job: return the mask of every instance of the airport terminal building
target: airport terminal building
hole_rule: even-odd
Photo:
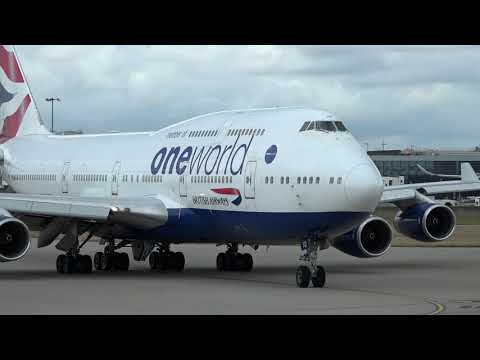
[[[452,175],[460,174],[460,167],[462,162],[469,162],[477,173],[480,173],[480,148],[476,148],[475,151],[449,151],[427,150],[420,151],[404,150],[391,150],[369,151],[368,153],[378,168],[383,177],[394,177],[405,176],[405,184],[412,183],[429,182],[443,180],[453,180],[448,178],[443,179],[430,176],[422,172],[417,166],[417,163],[427,170],[433,173]],[[480,192],[476,193],[465,193],[464,196],[480,196]]]

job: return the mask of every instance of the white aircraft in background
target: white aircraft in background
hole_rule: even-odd
[[[372,215],[379,202],[391,202],[401,208],[394,222],[399,232],[419,241],[443,241],[454,232],[456,221],[452,210],[429,199],[424,194],[480,190],[480,182],[469,164],[462,164],[462,179],[458,181],[392,186],[384,190],[381,176],[377,168],[343,123],[327,112],[312,109],[290,108],[227,111],[199,116],[154,132],[59,136],[50,133],[42,123],[13,47],[0,45],[0,120],[4,122],[0,138],[0,164],[4,178],[15,192],[0,194],[0,261],[15,261],[25,255],[30,245],[30,230],[39,228],[38,247],[45,247],[58,240],[55,247],[65,253],[57,257],[56,267],[59,273],[91,272],[93,265],[96,270],[129,269],[129,256],[116,250],[129,246],[136,261],[148,260],[152,269],[184,269],[184,254],[170,250],[171,244],[194,243],[226,244],[228,251],[218,254],[216,264],[218,271],[251,270],[253,265],[252,255],[237,251],[240,245],[301,245],[303,265],[297,268],[296,279],[298,287],[324,287],[326,271],[316,263],[318,251],[332,246],[352,256],[363,258],[378,257],[388,252],[392,239],[392,229],[384,219]],[[95,253],[93,264],[90,256],[81,254],[81,248],[94,236],[100,238],[105,251]]]

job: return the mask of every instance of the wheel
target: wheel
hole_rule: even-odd
[[[247,271],[251,271],[253,268],[253,259],[251,255],[252,254],[246,253],[242,255],[242,261],[243,263],[242,270]]]
[[[320,266],[317,267],[317,272],[316,276],[311,278],[312,284],[315,287],[320,288],[324,287],[325,282],[326,280],[326,276],[324,268]]]
[[[67,257],[63,254],[59,255],[58,254],[56,261],[56,269],[58,273],[64,273],[64,267],[65,257]]]
[[[101,252],[96,252],[94,256],[94,264],[95,270],[99,271],[103,270],[103,260],[104,254]]]
[[[173,254],[173,255],[175,259],[175,270],[177,271],[181,271],[184,269],[185,263],[185,258],[183,253],[181,252],[177,252]]]
[[[92,260],[90,256],[88,255],[78,255],[80,256],[76,259],[78,264],[78,268],[80,273],[91,273],[92,271]]]
[[[114,261],[114,257],[110,254],[103,254],[102,259],[102,269],[105,271],[109,271],[113,269]]]
[[[169,254],[166,252],[160,252],[159,255],[158,269],[163,271],[168,269],[169,267]]]
[[[309,268],[306,266],[300,266],[297,268],[296,275],[296,282],[298,287],[303,288],[307,288],[309,285],[311,277],[311,273]]]
[[[114,268],[121,271],[127,271],[129,267],[129,258],[127,253],[115,253],[114,256]]]
[[[224,271],[225,269],[225,260],[226,254],[224,253],[219,253],[217,256],[216,261],[216,265],[217,271]]]
[[[159,264],[159,253],[156,251],[154,251],[150,253],[149,258],[149,264],[151,269],[154,270],[158,268]]]
[[[223,266],[224,271],[230,271],[235,270],[235,261],[236,259],[230,254],[229,253],[225,253],[224,262],[224,268]]]
[[[68,255],[66,256],[65,256],[63,264],[64,265],[63,270],[63,272],[67,274],[71,274],[75,272],[77,266],[77,262],[75,258],[72,256]]]

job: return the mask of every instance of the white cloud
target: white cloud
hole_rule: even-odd
[[[471,147],[480,144],[478,119],[480,112],[477,105],[480,91],[480,46],[258,46],[18,46],[17,50],[44,119],[50,121],[50,108],[43,98],[53,96],[62,98],[62,104],[56,104],[56,124],[63,129],[83,129],[90,132],[104,131],[110,129],[130,131],[153,130],[198,114],[226,109],[277,106],[307,106],[324,109],[340,116],[350,127],[361,141],[370,141],[370,147],[379,147],[383,137],[396,146]]]

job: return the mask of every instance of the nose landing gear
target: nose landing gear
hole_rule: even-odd
[[[301,247],[303,252],[299,260],[307,262],[307,265],[298,266],[296,273],[296,283],[299,288],[307,288],[311,282],[313,287],[317,287],[319,288],[324,287],[326,279],[325,271],[323,267],[317,265],[317,257],[319,248],[323,249],[328,247],[326,240],[308,239],[302,241]]]

